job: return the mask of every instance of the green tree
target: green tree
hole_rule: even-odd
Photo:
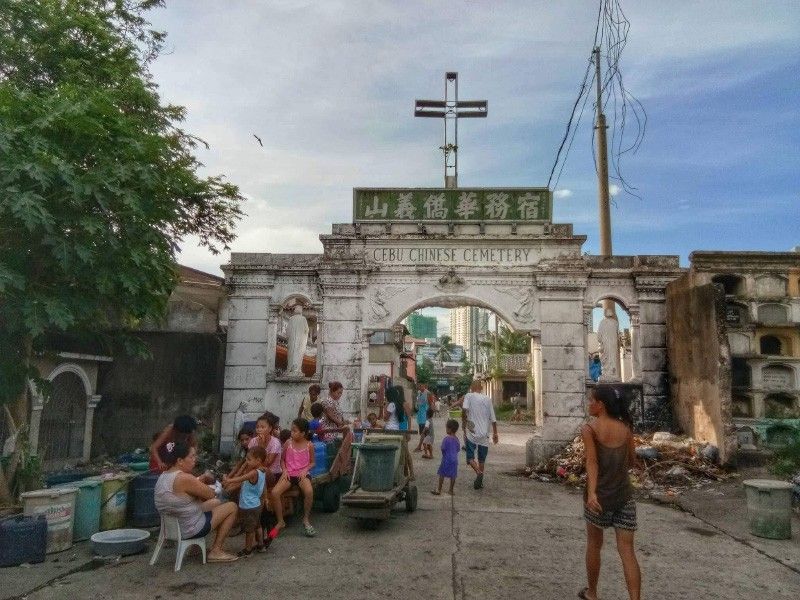
[[[202,141],[179,128],[186,110],[162,102],[148,67],[158,55],[166,34],[151,30],[145,12],[162,4],[161,0],[0,0],[0,402],[5,403],[5,415],[12,426],[24,431],[27,412],[25,383],[37,375],[31,364],[32,352],[42,349],[46,333],[84,334],[131,330],[143,319],[162,317],[176,280],[175,255],[179,243],[190,234],[216,254],[234,239],[234,224],[241,214],[239,189],[219,176],[199,176],[201,166],[193,152]],[[0,473],[0,501],[8,498],[10,473]]]
[[[448,362],[450,361],[455,347],[449,336],[445,335],[440,337],[438,349],[435,356],[440,367],[444,362]]]
[[[528,354],[530,351],[530,339],[526,334],[513,331],[512,329],[505,325],[500,325],[498,333],[488,332],[484,340],[479,344],[486,349],[492,373],[496,376],[502,375],[502,370],[500,365],[502,357],[510,354]]]
[[[416,383],[429,385],[433,381],[434,367],[434,363],[426,357],[423,357],[421,363],[417,365],[416,372]]]
[[[472,364],[465,358],[462,363],[461,369],[458,377],[454,382],[454,392],[456,396],[460,396],[468,392],[474,376]]]

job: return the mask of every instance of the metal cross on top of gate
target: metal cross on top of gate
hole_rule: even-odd
[[[458,72],[445,72],[445,100],[415,100],[414,117],[440,118],[444,119],[444,145],[439,148],[444,152],[445,176],[445,188],[457,188],[458,166],[458,118],[485,118],[488,114],[488,104],[486,100],[476,100],[458,101]]]

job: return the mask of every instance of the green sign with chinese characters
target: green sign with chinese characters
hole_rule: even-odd
[[[552,193],[547,188],[460,188],[454,189],[438,188],[354,188],[354,222],[394,222],[398,221],[421,222],[441,221],[448,222],[550,222],[552,218]]]

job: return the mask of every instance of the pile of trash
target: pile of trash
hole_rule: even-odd
[[[700,487],[709,483],[722,481],[738,476],[717,465],[718,449],[710,444],[698,442],[686,436],[679,436],[666,432],[658,432],[650,435],[635,435],[634,440],[639,464],[631,470],[631,482],[635,488],[658,495],[674,496],[687,489]],[[586,479],[585,463],[585,448],[581,437],[577,437],[558,454],[533,468],[527,467],[516,474],[545,482],[557,482],[584,488]]]

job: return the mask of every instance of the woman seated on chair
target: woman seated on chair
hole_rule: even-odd
[[[166,443],[164,455],[167,470],[160,475],[156,483],[154,493],[155,505],[159,513],[177,518],[183,540],[204,537],[212,531],[216,531],[215,541],[208,553],[208,562],[232,562],[238,557],[225,551],[224,543],[229,532],[237,517],[237,505],[233,502],[222,502],[216,498],[214,490],[192,474],[196,464],[197,454],[195,448],[184,441]]]

